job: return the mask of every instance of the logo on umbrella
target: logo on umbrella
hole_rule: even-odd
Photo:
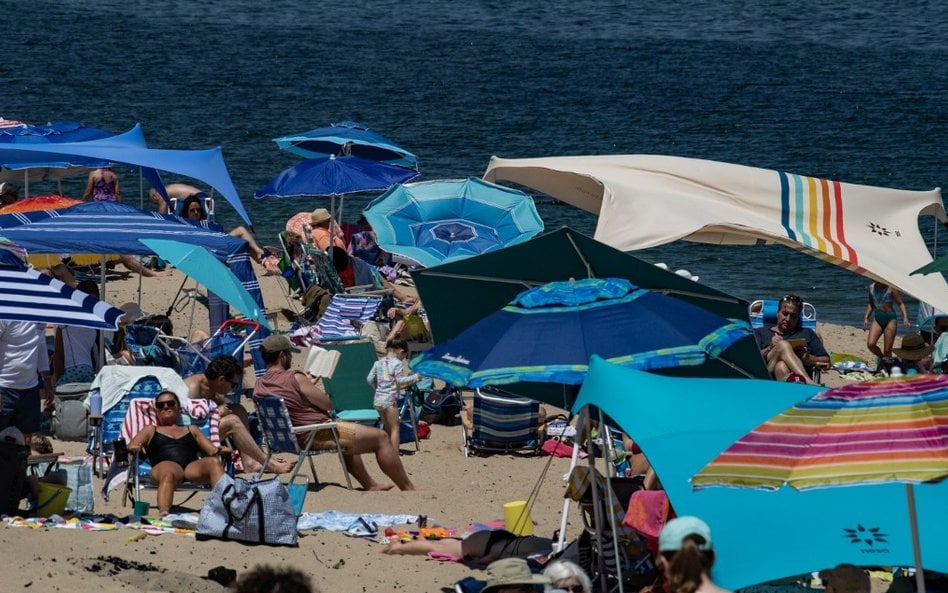
[[[890,550],[886,548],[878,548],[873,546],[876,544],[888,543],[887,534],[881,531],[881,527],[874,527],[866,528],[859,523],[855,529],[843,528],[844,536],[853,544],[865,544],[870,547],[861,549],[865,553],[886,553]]]
[[[440,359],[456,364],[465,365],[465,366],[470,365],[470,361],[462,356],[460,355],[455,356],[449,353],[445,353]]]

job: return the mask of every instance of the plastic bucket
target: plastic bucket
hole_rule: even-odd
[[[510,532],[518,536],[528,536],[534,534],[533,523],[526,501],[514,501],[504,504],[504,511],[505,529]]]
[[[65,512],[66,506],[72,491],[70,488],[62,485],[43,482],[39,482],[38,494],[38,498],[36,506],[34,510],[35,514],[40,517],[48,517],[57,514],[62,516]]]

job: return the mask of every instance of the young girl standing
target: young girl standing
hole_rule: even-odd
[[[396,407],[399,391],[403,388],[415,383],[420,379],[420,375],[416,373],[409,373],[408,366],[405,362],[408,352],[407,342],[399,339],[391,342],[387,345],[386,356],[375,362],[367,377],[367,382],[375,388],[374,406],[382,419],[383,427],[388,435],[395,450],[399,450],[400,442],[400,424]]]

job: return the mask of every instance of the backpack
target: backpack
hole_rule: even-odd
[[[430,424],[440,424],[450,426],[454,426],[460,423],[459,414],[462,407],[460,389],[447,386],[439,390],[433,391],[425,397],[419,417],[422,420]]]
[[[85,441],[88,436],[88,413],[84,401],[90,387],[90,383],[66,383],[56,386],[54,400],[54,413],[52,421],[52,432],[56,439],[66,441]]]

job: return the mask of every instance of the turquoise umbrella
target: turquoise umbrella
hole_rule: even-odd
[[[139,241],[169,263],[195,279],[250,319],[269,329],[265,313],[234,274],[203,247],[172,240],[152,239],[139,239]]]

